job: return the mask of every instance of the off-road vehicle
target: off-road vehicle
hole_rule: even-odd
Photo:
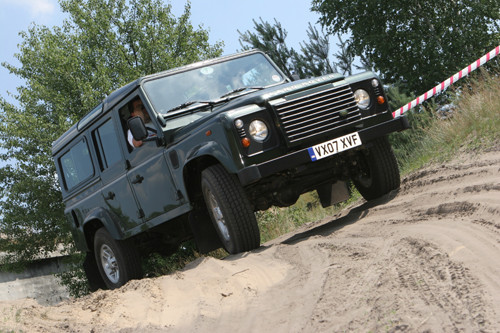
[[[254,50],[193,64],[140,78],[112,93],[69,130],[53,143],[53,155],[59,177],[68,222],[71,226],[77,247],[88,254],[84,266],[92,288],[116,288],[131,279],[142,277],[141,256],[152,251],[171,253],[184,241],[193,238],[201,253],[222,247],[232,254],[260,247],[259,229],[254,212],[267,209],[273,205],[282,207],[294,204],[301,193],[316,190],[323,206],[348,199],[349,194],[346,183],[351,181],[366,200],[377,198],[399,187],[400,180],[398,167],[386,135],[409,127],[406,117],[393,119],[381,81],[371,72],[345,77],[336,73],[303,80],[292,81],[262,52]],[[151,121],[146,125],[141,117],[131,117],[131,102],[141,98]],[[127,141],[128,131],[143,145],[135,149]]]

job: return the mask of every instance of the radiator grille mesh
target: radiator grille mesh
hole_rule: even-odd
[[[325,133],[338,127],[357,120],[361,118],[361,113],[357,106],[350,86],[346,84],[328,89],[288,101],[281,102],[274,105],[276,111],[279,119],[289,141],[291,143]]]

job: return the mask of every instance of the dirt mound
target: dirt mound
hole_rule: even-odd
[[[361,203],[333,217],[306,226],[294,233],[279,238],[255,251],[218,260],[210,258],[199,260],[175,275],[131,282],[119,290],[97,292],[84,298],[50,307],[39,306],[33,299],[0,303],[0,330],[39,332],[232,332],[265,331],[281,332],[400,331],[414,332],[433,331],[497,331],[500,325],[500,214],[500,151],[463,156],[449,163],[431,166],[403,178],[401,189],[375,202]]]

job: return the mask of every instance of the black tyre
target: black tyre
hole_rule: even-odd
[[[382,137],[372,141],[372,147],[359,159],[360,167],[357,173],[352,178],[354,184],[362,196],[367,200],[372,200],[380,197],[388,193],[393,190],[398,189],[400,185],[400,176],[397,162],[387,137]]]
[[[122,241],[113,239],[106,229],[103,227],[96,232],[94,240],[94,250],[97,267],[106,286],[110,289],[118,288],[122,286],[131,279],[137,279],[142,277],[142,270],[140,257],[133,244],[129,241]]]
[[[201,186],[207,209],[221,241],[226,251],[232,254],[251,250],[260,247],[260,237],[259,228],[253,211],[243,189],[235,177],[231,175],[220,165],[214,165],[202,171]]]
[[[85,260],[83,264],[84,271],[86,275],[89,286],[90,291],[94,292],[99,289],[107,289],[107,288],[101,275],[97,265],[95,255],[91,252],[87,252]]]

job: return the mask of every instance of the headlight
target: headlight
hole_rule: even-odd
[[[253,139],[258,142],[262,142],[266,140],[268,136],[268,130],[267,126],[263,121],[259,120],[255,120],[250,123],[249,129],[249,133],[252,138]]]
[[[362,109],[366,109],[369,107],[370,103],[370,98],[369,93],[362,89],[359,89],[354,92],[354,97],[358,107]]]

